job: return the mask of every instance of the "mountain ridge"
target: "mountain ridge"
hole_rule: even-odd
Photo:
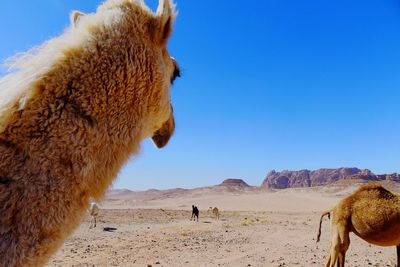
[[[367,169],[361,169],[353,167],[351,168],[341,167],[343,168],[323,168],[315,170],[310,170],[306,169],[295,171],[284,170],[280,172],[273,170],[268,173],[261,185],[261,188],[275,189],[298,188],[308,187],[325,186],[333,184],[341,180],[347,180],[378,181],[389,181],[400,182],[400,174],[396,173],[388,174],[383,174],[377,175]]]
[[[126,189],[112,189],[107,192],[107,197],[112,199],[114,195],[126,195],[149,196],[153,195],[158,198],[166,198],[175,196],[190,195],[198,195],[206,193],[210,194],[229,193],[233,194],[247,192],[253,192],[255,193],[267,190],[275,190],[293,188],[309,188],[334,185],[341,182],[342,185],[350,186],[355,184],[367,182],[381,182],[385,181],[389,182],[400,183],[400,174],[396,173],[388,174],[375,174],[367,169],[340,167],[342,168],[323,168],[315,170],[301,169],[303,170],[283,170],[279,172],[272,170],[266,176],[260,186],[253,186],[248,184],[244,179],[232,178],[224,179],[221,183],[216,185],[199,187],[190,189],[180,188],[174,188],[161,190],[157,189],[150,189],[143,191],[133,191]]]

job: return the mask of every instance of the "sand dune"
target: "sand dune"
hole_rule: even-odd
[[[170,197],[162,199],[146,198],[147,197],[138,198],[127,195],[119,198],[107,199],[101,204],[103,208],[110,209],[127,209],[131,208],[140,209],[144,209],[148,208],[157,209],[162,208],[175,210],[190,209],[193,204],[204,210],[211,206],[215,206],[220,207],[224,210],[233,211],[284,211],[288,212],[303,211],[318,211],[332,207],[337,202],[339,198],[334,196],[328,196],[322,197],[322,193],[312,192],[305,193],[288,190],[284,192],[269,192],[257,193],[235,194],[224,193],[214,194],[208,194],[199,196],[193,195]]]

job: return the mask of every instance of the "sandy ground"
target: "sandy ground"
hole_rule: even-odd
[[[129,203],[126,198],[118,205],[116,201],[103,203],[97,227],[89,230],[89,216],[85,218],[82,224],[46,266],[204,266],[325,266],[329,244],[329,224],[326,218],[323,224],[321,242],[317,245],[315,240],[320,211],[331,208],[341,197],[333,194],[326,196],[320,193],[313,193],[301,191],[289,191],[289,192],[212,196],[166,199],[162,201],[156,199],[135,205],[129,209],[125,209]],[[347,266],[395,266],[396,255],[394,247],[383,248],[369,245],[352,234],[350,248],[346,257]],[[206,210],[214,202],[221,210],[221,219],[217,220],[211,217]],[[190,208],[192,203],[200,207],[200,222],[190,221]],[[115,228],[115,231],[103,231],[105,227]]]

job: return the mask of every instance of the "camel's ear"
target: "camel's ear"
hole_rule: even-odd
[[[85,14],[79,11],[73,11],[70,16],[70,21],[72,26],[76,27],[78,23],[80,18],[85,15]]]
[[[176,14],[175,10],[175,6],[172,2],[172,0],[159,0],[159,5],[156,12],[156,16],[150,28],[151,33],[154,37],[154,41],[161,45],[165,45],[172,31],[172,25],[175,19]]]

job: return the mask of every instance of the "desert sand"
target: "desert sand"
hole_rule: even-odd
[[[170,194],[161,198],[151,192],[137,195],[129,191],[120,190],[111,192],[102,203],[97,228],[89,229],[89,216],[85,217],[81,225],[46,266],[209,266],[324,266],[328,254],[330,225],[327,219],[323,222],[321,243],[316,244],[316,233],[321,211],[332,208],[342,197],[351,193],[357,187],[353,186],[340,190],[330,188],[314,189],[293,189],[277,191],[233,193],[229,192],[197,192],[182,195],[178,193]],[[346,257],[347,266],[395,266],[396,258],[395,247],[380,247],[369,245],[352,234],[350,247]],[[200,222],[190,221],[192,203],[200,208]],[[221,220],[215,220],[207,210],[209,206],[217,206],[221,212]]]

